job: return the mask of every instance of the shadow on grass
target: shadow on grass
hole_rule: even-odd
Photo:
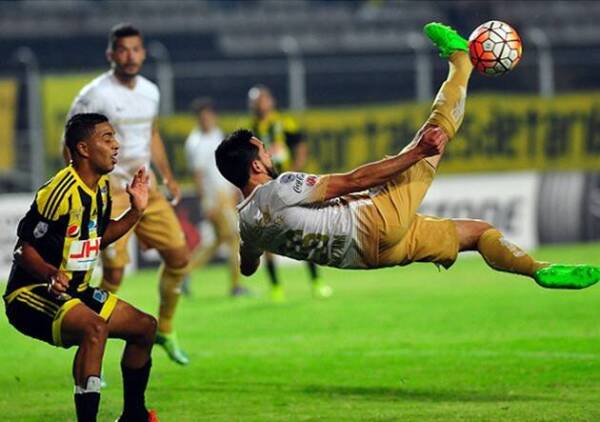
[[[301,391],[306,394],[324,396],[329,398],[354,396],[359,397],[368,397],[379,400],[402,401],[435,402],[505,402],[532,401],[548,401],[548,398],[539,396],[530,396],[498,392],[472,391],[432,390],[428,391],[424,390],[414,390],[398,387],[377,387],[355,386],[310,385],[309,385],[304,387]]]
[[[478,403],[511,402],[551,402],[562,401],[557,397],[522,395],[509,392],[497,392],[470,390],[418,390],[399,387],[363,386],[317,385],[300,385],[256,382],[233,385],[227,382],[215,382],[208,388],[200,388],[199,390],[205,392],[215,392],[258,393],[261,389],[265,393],[276,391],[281,394],[292,394],[297,393],[316,396],[320,399],[346,399],[351,397],[381,401],[392,401],[435,402],[465,402]]]

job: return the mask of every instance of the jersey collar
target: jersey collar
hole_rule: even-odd
[[[256,186],[253,191],[236,206],[238,212],[247,205],[256,193],[258,189],[265,185],[266,183],[265,184],[261,184]],[[268,183],[271,181],[267,182]]]
[[[68,167],[69,170],[79,185],[88,195],[92,196],[96,195],[96,192],[91,189],[90,187],[86,185],[80,177],[76,170],[73,167],[71,163]],[[100,184],[101,179],[100,179],[98,184]]]

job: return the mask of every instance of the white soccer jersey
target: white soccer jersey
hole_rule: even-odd
[[[74,101],[69,112],[69,117],[78,113],[100,113],[106,115],[116,132],[116,137],[120,144],[118,163],[111,175],[117,178],[118,183],[123,187],[133,176],[140,166],[149,167],[151,155],[150,148],[153,123],[158,114],[160,94],[156,85],[140,75],[136,76],[136,83],[133,89],[128,88],[117,80],[112,71],[108,71],[95,79],[83,88]]]
[[[201,172],[203,180],[203,195],[202,200],[204,208],[212,208],[218,204],[217,196],[221,193],[228,195],[233,195],[234,189],[232,185],[222,176],[217,167],[215,156],[215,151],[223,139],[223,133],[220,129],[216,128],[207,133],[200,132],[199,128],[195,128],[189,135],[185,143],[185,151],[189,170],[193,172]]]
[[[276,179],[259,186],[239,205],[241,245],[242,253],[252,256],[258,256],[264,251],[268,251],[300,260],[308,260],[318,264],[342,268],[368,268],[365,257],[368,239],[365,235],[368,231],[365,227],[366,222],[363,207],[372,205],[372,201],[367,192],[347,195],[322,202],[327,186],[328,176],[317,176],[300,173],[286,172]]]

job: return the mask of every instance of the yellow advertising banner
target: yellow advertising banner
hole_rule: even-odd
[[[487,171],[528,170],[552,171],[561,170],[600,170],[600,93],[562,95],[549,99],[543,99],[537,96],[513,95],[484,95],[468,97],[464,122],[457,136],[448,147],[439,172],[448,173]],[[406,104],[311,110],[296,116],[307,136],[311,153],[308,171],[320,173],[349,170],[361,164],[398,152],[410,141],[429,114],[429,105],[406,103]],[[60,156],[60,141],[66,114],[75,95],[95,75],[45,77],[42,85],[44,94],[44,116],[47,150],[55,167],[62,164]],[[180,177],[187,177],[186,162],[183,146],[186,138],[196,121],[188,113],[161,118],[160,128],[176,174]],[[247,115],[221,115],[220,123],[225,132],[248,124]]]
[[[62,137],[67,114],[74,99],[82,88],[95,77],[100,73],[96,74],[77,74],[67,75],[45,76],[42,80],[41,86],[42,94],[43,119],[45,139],[45,147],[48,160],[47,165],[51,173],[64,165],[62,157]]]
[[[464,122],[458,134],[447,149],[439,171],[446,173],[485,171],[527,170],[555,171],[560,170],[600,170],[600,94],[574,94],[545,99],[535,96],[497,95],[475,96],[468,98]],[[410,104],[308,111],[297,117],[307,136],[311,153],[309,171],[321,173],[349,170],[361,164],[398,152],[409,142],[428,116],[429,106]],[[162,121],[161,125],[164,137],[174,143],[169,148],[175,151],[177,167],[186,165],[181,146],[195,122],[191,116],[173,116]],[[245,124],[241,116],[221,116],[221,125],[226,132]]]
[[[0,80],[0,171],[10,171],[14,166],[16,156],[15,149],[15,132],[16,120],[17,98],[17,81],[10,79]]]

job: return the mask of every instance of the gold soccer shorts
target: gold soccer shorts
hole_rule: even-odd
[[[438,218],[420,215],[416,212],[420,205],[433,179],[435,171],[431,165],[423,159],[409,169],[379,188],[376,194],[372,196],[374,207],[377,211],[374,216],[377,229],[377,233],[371,232],[377,238],[378,249],[376,267],[382,267],[400,265],[406,265],[413,262],[432,262],[448,268],[453,264],[457,257],[459,245],[455,224],[449,219]]]
[[[139,240],[145,247],[154,248],[160,251],[186,246],[184,234],[173,208],[157,188],[156,183],[152,183],[149,193],[149,202],[143,216],[135,227],[122,237],[104,250],[102,255],[103,265],[109,268],[123,268],[129,261],[127,246],[130,235],[135,232]],[[116,190],[112,192],[112,213],[111,218],[116,218],[128,209],[130,205],[129,197],[126,191]]]

